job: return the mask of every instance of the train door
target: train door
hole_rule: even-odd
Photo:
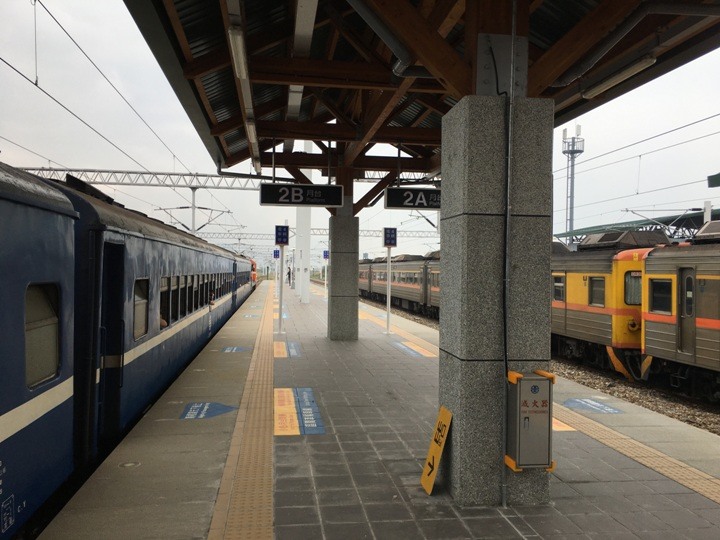
[[[695,270],[692,268],[680,268],[679,273],[678,296],[678,352],[683,355],[689,355],[694,356],[696,331],[695,322],[695,306],[696,302],[695,293]]]
[[[567,276],[566,272],[552,272],[553,287],[552,294],[551,324],[552,332],[563,335],[566,333],[567,317]]]
[[[232,300],[232,313],[238,308],[237,302],[238,276],[238,266],[237,261],[233,261],[232,280],[231,284]]]
[[[125,249],[124,245],[105,242],[103,250],[103,268],[100,288],[102,297],[101,312],[101,350],[99,430],[101,448],[107,449],[107,445],[115,440],[121,429],[121,390],[123,383],[124,353],[124,269]]]

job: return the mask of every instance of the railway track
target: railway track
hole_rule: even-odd
[[[676,419],[720,436],[720,404],[714,403],[702,402],[660,387],[630,382],[617,373],[602,370],[560,358],[554,357],[551,361],[550,371],[560,376],[662,414]],[[392,314],[438,329],[440,321],[393,307]],[[361,298],[360,301],[385,310],[385,303]]]

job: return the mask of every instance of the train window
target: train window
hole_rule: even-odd
[[[684,305],[684,315],[688,317],[692,317],[694,313],[694,280],[692,276],[686,276],[685,281],[685,287],[684,294],[685,292]]]
[[[133,334],[135,341],[148,333],[148,303],[149,279],[140,279],[135,281],[134,288],[134,307],[133,330]]]
[[[625,273],[625,290],[624,294],[625,304],[630,305],[641,305],[641,291],[642,273],[639,271],[630,271]]]
[[[672,292],[672,282],[668,279],[649,279],[649,289],[650,303],[649,310],[653,312],[672,313],[672,304],[671,300]]]
[[[169,322],[174,322],[178,320],[178,313],[179,299],[178,288],[179,276],[171,276],[171,321]]]
[[[26,386],[31,387],[35,386],[56,376],[59,366],[59,317],[58,288],[54,285],[47,284],[45,285],[30,285],[26,291],[25,300],[25,372]]]
[[[186,284],[187,280],[186,276],[179,276],[179,317],[181,318],[185,316],[187,312],[187,291]]]
[[[160,329],[167,327],[170,320],[170,283],[169,277],[161,277],[160,296]]]
[[[564,302],[565,300],[565,276],[553,276],[553,300]]]
[[[193,278],[193,304],[194,310],[198,309],[200,305],[200,276],[196,274]]]
[[[605,277],[589,277],[589,305],[600,306],[605,306]]]

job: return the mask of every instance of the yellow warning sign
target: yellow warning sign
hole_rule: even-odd
[[[287,358],[288,356],[286,343],[282,341],[274,341],[273,346],[274,358]]]
[[[292,388],[274,388],[274,407],[273,411],[274,419],[274,436],[300,435],[300,430],[296,402]]]
[[[433,435],[421,479],[421,485],[429,496],[431,494],[444,447],[449,431],[452,418],[452,412],[447,409],[442,405],[439,411],[435,429]]]

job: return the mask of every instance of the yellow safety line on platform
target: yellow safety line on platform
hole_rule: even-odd
[[[426,353],[429,353],[430,357],[438,357],[439,353],[439,348],[433,344],[422,339],[391,324],[391,331],[398,336],[403,338],[424,349]],[[361,310],[359,313],[359,319],[372,321],[382,327],[386,327],[386,320],[375,316]],[[425,356],[421,351],[414,349],[416,350]]]
[[[576,431],[576,429],[562,422],[556,418],[553,417],[552,422],[552,427],[553,431]]]
[[[297,403],[292,388],[274,388],[274,435],[279,436],[300,435],[300,429],[298,416]]]
[[[678,483],[715,502],[720,504],[720,479],[714,477],[633,439],[556,403],[553,406],[554,416],[594,439]]]
[[[425,357],[437,357],[437,354],[433,354],[433,353],[418,345],[409,341],[402,342],[404,345]]]
[[[208,536],[208,540],[229,539],[273,539],[273,344],[272,291],[267,291],[267,297],[242,397],[225,469],[223,475]]]

